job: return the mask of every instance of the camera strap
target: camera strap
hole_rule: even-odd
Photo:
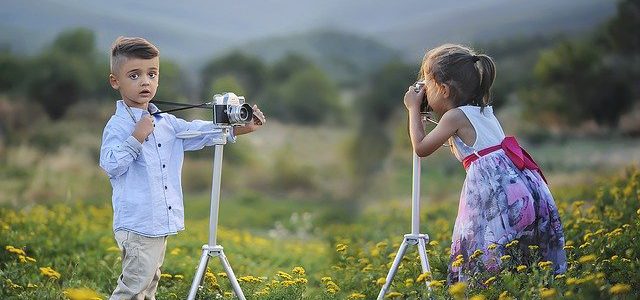
[[[210,102],[203,103],[199,104],[189,104],[173,102],[166,101],[162,101],[154,100],[155,101],[151,101],[155,104],[162,104],[166,105],[179,106],[179,108],[176,108],[162,111],[158,111],[151,114],[152,115],[160,114],[162,113],[166,113],[183,110],[194,108],[204,108],[202,107],[211,108],[209,107],[205,107],[213,104]]]

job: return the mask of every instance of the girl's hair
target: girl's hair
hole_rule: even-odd
[[[492,58],[484,54],[478,55],[471,49],[460,45],[450,44],[444,44],[427,52],[423,60],[419,76],[421,80],[432,79],[439,84],[445,84],[449,85],[455,107],[466,105],[473,105],[483,107],[489,105],[491,98],[490,89],[494,81],[496,74],[496,69],[495,64]]]

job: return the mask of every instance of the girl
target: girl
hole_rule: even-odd
[[[491,86],[495,78],[496,70],[493,60],[488,55],[477,55],[470,49],[459,45],[445,44],[427,52],[421,66],[420,77],[426,84],[417,92],[412,85],[404,96],[404,102],[408,110],[412,145],[415,152],[420,156],[428,156],[448,140],[454,155],[462,162],[467,172],[461,194],[458,213],[453,232],[449,267],[448,282],[465,281],[476,272],[484,270],[495,272],[509,257],[500,258],[507,253],[520,253],[523,260],[530,263],[536,259],[553,262],[554,273],[566,272],[566,255],[564,251],[564,237],[559,215],[550,191],[540,170],[532,159],[517,143],[513,137],[506,137],[489,104]],[[439,124],[426,135],[420,116],[420,105],[425,96],[429,105],[441,118]]]

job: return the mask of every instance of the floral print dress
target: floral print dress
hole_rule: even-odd
[[[448,284],[466,280],[476,272],[486,271],[497,272],[511,258],[511,254],[517,254],[520,261],[526,263],[534,263],[538,261],[551,261],[554,273],[562,273],[566,271],[566,255],[564,249],[564,237],[560,216],[548,186],[538,172],[527,169],[519,170],[504,151],[500,149],[480,157],[469,165],[461,193],[458,212],[453,231],[448,277]],[[451,142],[453,151],[459,159],[469,153],[476,153],[473,148],[464,144],[458,137],[454,137]],[[474,126],[484,120],[475,116],[475,110],[463,110]],[[497,123],[491,111],[490,118]]]

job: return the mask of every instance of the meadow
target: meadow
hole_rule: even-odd
[[[337,128],[291,127],[274,122],[260,134],[226,148],[218,238],[248,299],[375,299],[404,234],[410,230],[410,159],[406,135],[399,134],[391,154],[366,190],[354,191],[343,148],[354,138],[347,131]],[[465,173],[445,149],[423,162],[422,231],[430,235],[428,253],[432,274],[421,274],[416,248],[409,248],[386,298],[391,299],[605,299],[635,299],[640,297],[640,170],[637,166],[639,143],[635,139],[560,139],[527,146],[547,172],[563,220],[569,264],[568,273],[554,276],[547,262],[522,263],[522,252],[516,246],[503,261],[504,268],[498,274],[480,273],[467,283],[448,286],[445,281],[449,256],[450,238],[457,209],[457,197]],[[73,137],[59,134],[79,125],[67,122],[51,124],[40,133],[30,135],[30,143],[5,148],[0,170],[2,195],[0,213],[0,299],[106,299],[114,287],[120,270],[120,255],[111,230],[112,213],[108,180],[95,163],[99,140],[92,134],[101,124],[87,125],[91,116],[76,116],[75,120],[86,125]],[[188,293],[203,244],[207,242],[210,175],[210,150],[187,154],[184,175],[186,231],[170,237],[157,299],[184,299]],[[211,260],[198,299],[233,299],[230,286],[218,261]],[[404,124],[398,121],[399,126],[389,129],[395,132],[404,131]],[[39,143],[57,151],[46,152]],[[55,140],[55,136],[65,136],[65,141]]]

